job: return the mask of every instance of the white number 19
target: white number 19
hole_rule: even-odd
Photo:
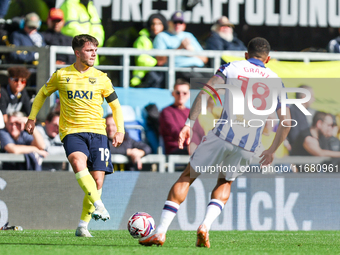
[[[108,161],[110,156],[110,152],[108,148],[99,148],[99,150],[101,153],[101,161]],[[104,160],[104,155],[106,158],[106,160]]]

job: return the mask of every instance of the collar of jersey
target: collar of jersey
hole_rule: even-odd
[[[253,64],[257,66],[264,67],[266,66],[264,64],[261,60],[253,58],[249,58],[248,61]]]
[[[82,76],[89,74],[92,69],[91,68],[90,66],[89,68],[86,72],[82,73],[77,70],[74,65],[75,63],[71,65],[71,67],[73,70],[74,71],[79,75]]]

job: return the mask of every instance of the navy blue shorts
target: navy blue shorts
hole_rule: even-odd
[[[84,153],[87,157],[87,166],[90,171],[96,170],[97,171],[105,171],[107,175],[113,172],[113,168],[111,159],[111,155],[109,143],[107,136],[99,134],[93,133],[88,133],[84,132],[82,133],[76,133],[67,135],[63,140],[63,144],[67,157],[74,152],[80,152]]]

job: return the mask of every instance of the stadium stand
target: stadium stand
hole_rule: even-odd
[[[97,68],[104,71],[111,70],[116,70],[121,72],[122,76],[122,87],[115,86],[121,104],[125,105],[129,105],[135,110],[136,116],[136,120],[139,120],[144,126],[143,108],[150,103],[155,103],[159,111],[172,102],[171,96],[169,92],[172,88],[170,84],[174,84],[174,71],[179,69],[174,67],[174,57],[177,55],[187,54],[188,55],[201,54],[213,59],[214,66],[211,68],[201,68],[200,71],[213,73],[220,64],[221,56],[230,56],[229,59],[236,58],[243,59],[243,53],[230,51],[226,52],[210,51],[203,51],[199,53],[185,53],[173,50],[163,51],[161,53],[169,57],[169,66],[165,67],[153,67],[156,69],[167,73],[167,77],[168,89],[158,89],[150,88],[146,89],[136,88],[129,88],[129,82],[131,78],[131,71],[141,67],[130,65],[130,58],[146,52],[138,49],[126,48],[98,48],[98,54],[104,55],[119,56],[122,60],[121,65],[109,66],[97,66]],[[340,64],[340,54],[307,52],[272,52],[271,57],[281,61],[274,61],[271,63],[276,69],[287,70],[295,75],[299,71],[303,77],[308,77],[308,75],[312,78],[329,76],[327,77],[338,78],[338,71]],[[43,85],[56,68],[64,67],[61,65],[56,65],[56,54],[73,54],[71,47],[60,47],[52,46],[50,47],[33,49],[41,56],[39,63],[35,68],[37,69],[37,84],[36,91]],[[18,47],[14,48],[4,46],[0,48],[0,53],[7,53],[18,50],[33,50],[26,47]],[[54,100],[51,99],[38,117],[41,121],[46,117],[50,107],[54,104]],[[324,102],[316,106],[317,109],[321,106],[333,112],[337,109],[337,106],[324,104]],[[156,50],[147,51],[147,53],[154,56],[161,54]],[[6,63],[1,66],[2,71],[6,69],[11,65]],[[165,171],[166,161],[165,160],[160,163],[164,164],[164,168],[159,171]],[[154,157],[153,159],[161,157],[157,154],[148,156]],[[292,72],[291,66],[296,67]],[[286,62],[291,59],[294,62]],[[321,74],[320,70],[324,70]],[[316,91],[319,96],[320,94]]]

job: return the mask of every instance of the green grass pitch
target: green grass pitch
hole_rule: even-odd
[[[25,254],[44,255],[56,255],[63,254],[81,255],[92,254],[96,255],[117,254],[162,254],[160,255],[173,254],[177,255],[184,254],[245,254],[340,254],[340,231],[271,231],[211,231],[210,236],[211,248],[209,249],[195,247],[196,235],[194,231],[168,231],[167,236],[167,240],[163,247],[151,246],[153,247],[144,247],[139,245],[137,240],[132,238],[129,234],[127,230],[111,231],[91,231],[95,238],[78,238],[74,236],[74,230],[30,230],[18,231],[9,230],[5,231],[0,231],[0,255],[21,255]]]

